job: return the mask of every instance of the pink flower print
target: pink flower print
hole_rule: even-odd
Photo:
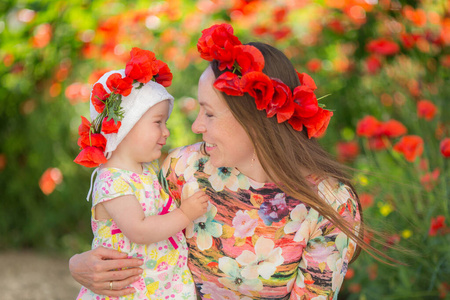
[[[187,257],[185,256],[180,255],[177,261],[177,264],[179,268],[181,268],[185,266],[186,265]]]
[[[102,189],[105,194],[109,194],[109,190],[106,189],[106,187],[102,187]]]
[[[123,249],[124,248],[124,244],[125,244],[123,240],[120,240],[118,243],[118,248]]]
[[[145,191],[145,196],[146,198],[150,198],[151,196],[150,192],[149,191]]]
[[[183,284],[180,283],[180,284],[175,285],[174,288],[174,292],[179,293],[181,293],[183,289]]]
[[[160,190],[161,188],[161,186],[158,181],[153,181],[153,185],[156,190]]]
[[[169,282],[165,285],[165,289],[170,289],[171,285],[172,286],[170,282]]]
[[[161,262],[157,267],[157,271],[164,271],[168,269],[168,267],[169,267],[167,262]]]
[[[91,221],[91,227],[93,232],[96,232],[98,227],[97,223],[93,221]]]
[[[88,291],[87,288],[83,287],[82,287],[77,298],[77,299],[80,298]]]
[[[178,274],[174,274],[173,279],[172,277],[172,281],[176,281],[180,280],[180,276]]]
[[[164,292],[163,289],[157,289],[159,290],[155,291],[155,296],[157,297],[161,297],[162,296]]]
[[[131,180],[132,180],[137,183],[141,183],[141,180],[138,174],[134,173],[130,176]]]
[[[132,284],[132,285],[136,290],[141,291],[145,290],[146,288],[145,282],[143,277],[140,277],[140,279]]]
[[[252,219],[248,213],[241,210],[239,210],[236,214],[236,215],[233,219],[232,223],[234,228],[235,228],[234,236],[240,238],[245,238],[253,235],[258,222],[258,220],[254,219]]]
[[[104,179],[110,177],[111,175],[110,171],[106,171],[102,173],[101,174],[99,177],[99,179]]]
[[[143,211],[146,211],[146,204],[145,203],[141,203],[141,204]]]
[[[167,273],[163,273],[158,275],[158,279],[161,281],[166,281],[168,279],[168,275]]]

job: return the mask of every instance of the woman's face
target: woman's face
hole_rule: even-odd
[[[254,149],[249,137],[243,128],[234,117],[226,104],[219,91],[215,90],[213,86],[215,78],[212,68],[208,67],[200,77],[198,89],[198,100],[200,107],[198,115],[192,126],[192,131],[197,134],[202,134],[203,140],[206,144],[206,151],[210,156],[210,160],[213,166],[218,167],[235,167],[241,170],[247,169],[252,163]]]

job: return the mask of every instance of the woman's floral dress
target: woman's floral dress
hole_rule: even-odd
[[[175,199],[183,199],[191,195],[200,188],[207,187],[206,192],[210,197],[208,212],[188,226],[185,232],[189,248],[189,259],[188,263],[201,298],[210,299],[336,299],[350,260],[354,253],[356,244],[330,222],[315,211],[301,202],[288,196],[273,183],[258,183],[247,177],[234,168],[215,168],[209,162],[207,157],[200,152],[200,143],[173,150],[165,161],[160,178],[164,186]],[[331,178],[318,178],[310,175],[308,179],[312,188],[345,218],[352,225],[355,232],[359,232],[360,218],[356,197],[350,188]]]
[[[95,220],[95,205],[125,195],[134,195],[140,203],[144,212],[145,216],[163,214],[176,208],[176,202],[170,203],[168,195],[162,190],[157,178],[157,173],[159,168],[158,163],[156,161],[144,165],[144,171],[142,175],[129,171],[113,168],[103,168],[99,170],[94,186],[93,193],[92,218],[91,224],[94,235],[92,245],[93,249],[101,246],[125,252],[131,257],[144,259],[143,272],[139,281],[135,282],[132,286],[136,289],[136,293],[121,297],[109,297],[98,295],[82,286],[77,299],[190,299],[197,299],[194,282],[187,265],[188,250],[185,237],[181,231],[177,235],[172,237],[172,243],[169,239],[147,245],[135,244],[125,237],[112,219],[106,220]]]

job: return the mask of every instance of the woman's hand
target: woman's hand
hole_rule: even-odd
[[[144,271],[138,267],[144,264],[142,260],[134,258],[128,258],[127,254],[114,250],[100,247],[93,250],[74,255],[69,262],[69,267],[72,277],[78,282],[87,288],[100,295],[115,296],[124,296],[135,292],[135,288],[125,288],[139,279],[139,275]],[[112,290],[111,288],[112,281]]]

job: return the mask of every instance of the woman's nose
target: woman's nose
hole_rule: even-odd
[[[192,131],[197,134],[200,134],[205,132],[205,126],[204,126],[200,116],[201,115],[197,115],[197,117],[193,123],[191,127]]]

